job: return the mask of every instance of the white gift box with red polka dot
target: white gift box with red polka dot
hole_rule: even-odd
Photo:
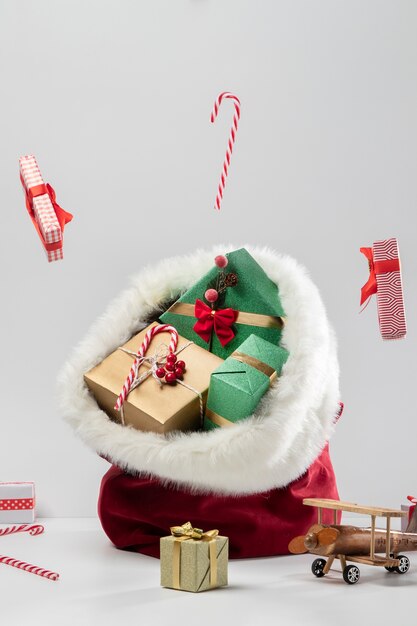
[[[13,523],[30,523],[34,521],[35,517],[35,486],[33,482],[0,482],[0,524]]]

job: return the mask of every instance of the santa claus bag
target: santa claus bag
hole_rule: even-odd
[[[216,528],[229,537],[231,558],[243,558],[286,554],[289,541],[295,536],[304,533],[314,520],[314,510],[301,504],[304,497],[339,498],[327,443],[340,410],[336,342],[318,291],[303,268],[292,259],[264,249],[246,248],[277,286],[286,317],[280,344],[290,352],[278,383],[266,393],[255,415],[235,424],[230,428],[220,428],[210,432],[172,433],[168,436],[127,428],[109,419],[86,388],[83,375],[164,311],[164,304],[184,292],[212,267],[214,257],[225,252],[223,247],[163,261],[135,278],[132,287],[117,298],[74,351],[59,377],[61,403],[65,416],[80,437],[93,449],[112,463],[101,484],[98,509],[103,528],[116,547],[159,557],[159,538],[169,533],[170,526],[180,525],[187,521],[204,530]]]

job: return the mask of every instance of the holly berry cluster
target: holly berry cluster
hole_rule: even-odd
[[[156,376],[160,379],[165,379],[165,382],[171,384],[175,384],[177,380],[183,380],[183,375],[186,369],[186,363],[182,360],[178,360],[176,355],[174,353],[170,352],[166,358],[166,362],[164,366],[160,366],[155,370]]]
[[[218,276],[216,280],[215,287],[211,287],[207,289],[204,295],[205,299],[214,307],[214,303],[218,301],[220,294],[223,294],[227,288],[235,286],[238,282],[238,278],[236,274],[232,272],[226,274],[224,271],[228,264],[228,260],[226,256],[222,255],[219,255],[215,257],[214,261],[219,270]]]

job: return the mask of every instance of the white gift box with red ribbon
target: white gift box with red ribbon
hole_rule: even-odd
[[[17,523],[30,523],[34,521],[35,517],[35,486],[33,482],[0,482],[0,524]]]
[[[410,504],[405,505],[401,505],[401,509],[402,511],[406,511],[408,513],[408,517],[402,517],[401,520],[401,528],[402,532],[406,532],[406,529],[416,506],[417,504],[417,498],[413,496],[407,496],[408,501],[409,499]]]

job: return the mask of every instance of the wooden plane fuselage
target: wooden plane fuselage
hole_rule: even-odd
[[[307,533],[304,540],[305,547],[309,552],[320,556],[345,555],[366,556],[371,553],[371,529],[345,525],[323,525],[323,528],[333,528],[337,530],[339,534],[334,542],[328,545],[318,545],[316,532],[312,532],[314,526]],[[391,531],[390,536],[390,552],[394,554],[398,554],[402,552],[417,551],[417,533],[398,532]],[[386,553],[386,530],[375,529],[375,553]]]

